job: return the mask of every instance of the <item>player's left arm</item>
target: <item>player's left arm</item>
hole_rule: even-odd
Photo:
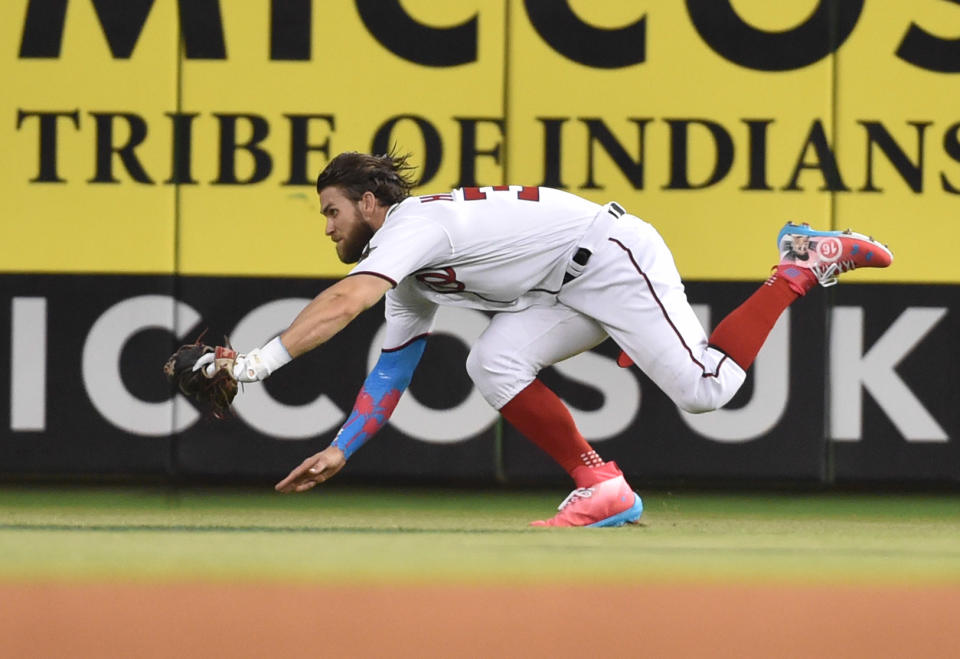
[[[358,274],[346,277],[322,292],[301,311],[290,326],[280,336],[282,343],[292,358],[296,358],[326,342],[349,324],[358,315],[378,302],[394,284],[390,281],[370,274]]]
[[[285,331],[264,346],[238,357],[234,374],[242,383],[263,380],[281,366],[326,342],[343,329],[358,315],[378,302],[392,288],[425,263],[444,258],[451,253],[452,248],[448,234],[439,223],[422,218],[414,218],[379,230],[376,239],[383,244],[376,253],[377,245],[371,244],[369,256],[346,277],[322,292],[305,307]],[[209,361],[200,365],[207,367]]]
[[[305,460],[284,479],[275,486],[277,491],[286,493],[306,491],[330,478],[342,469],[351,455],[378,432],[386,423],[409,384],[425,349],[426,337],[421,336],[399,348],[383,351],[377,363],[367,377],[358,395],[352,411],[329,447]]]
[[[234,378],[241,382],[255,382],[263,380],[293,359],[325,343],[352,322],[358,315],[378,302],[393,285],[392,281],[369,274],[358,274],[340,280],[322,292],[305,306],[287,329],[262,347],[236,356],[232,371]],[[193,370],[203,369],[208,376],[212,376],[215,369],[213,352],[200,357],[194,365]]]

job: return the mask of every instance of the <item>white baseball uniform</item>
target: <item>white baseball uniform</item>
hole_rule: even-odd
[[[707,346],[707,337],[687,300],[672,255],[654,227],[612,203],[602,206],[569,193],[544,187],[496,186],[458,189],[448,193],[411,197],[389,208],[383,226],[374,234],[363,257],[350,274],[374,274],[395,284],[386,296],[386,349],[397,348],[430,331],[439,303],[497,312],[467,357],[467,371],[485,398],[497,410],[530,384],[541,369],[595,346],[609,336],[683,409],[695,412],[714,410],[729,401],[745,379],[745,371],[722,353]]]

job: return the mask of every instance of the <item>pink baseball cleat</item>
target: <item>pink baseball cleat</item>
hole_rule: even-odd
[[[893,262],[893,255],[889,249],[872,238],[849,230],[841,231],[816,231],[806,223],[799,225],[788,222],[778,234],[777,243],[781,258],[777,273],[792,283],[800,284],[804,279],[810,281],[803,269],[813,275],[821,286],[828,287],[836,284],[838,275],[858,268],[869,267],[887,267]]]
[[[621,471],[614,462],[609,462],[596,469],[602,474],[610,477],[589,487],[576,489],[567,496],[558,508],[560,512],[551,519],[534,521],[529,525],[540,527],[617,527],[638,522],[643,512],[642,500],[628,485]]]

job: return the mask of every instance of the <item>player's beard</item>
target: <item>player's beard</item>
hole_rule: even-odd
[[[362,220],[356,222],[348,235],[336,243],[336,250],[339,258],[343,263],[350,264],[357,263],[360,259],[365,248],[375,232]]]

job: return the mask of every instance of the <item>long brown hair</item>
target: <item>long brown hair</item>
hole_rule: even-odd
[[[410,154],[399,155],[392,152],[382,155],[375,155],[352,152],[341,153],[331,160],[317,178],[317,193],[330,186],[339,186],[352,201],[359,201],[364,192],[371,191],[381,203],[388,206],[399,202],[408,197],[414,184],[409,173],[415,168],[408,162]]]

